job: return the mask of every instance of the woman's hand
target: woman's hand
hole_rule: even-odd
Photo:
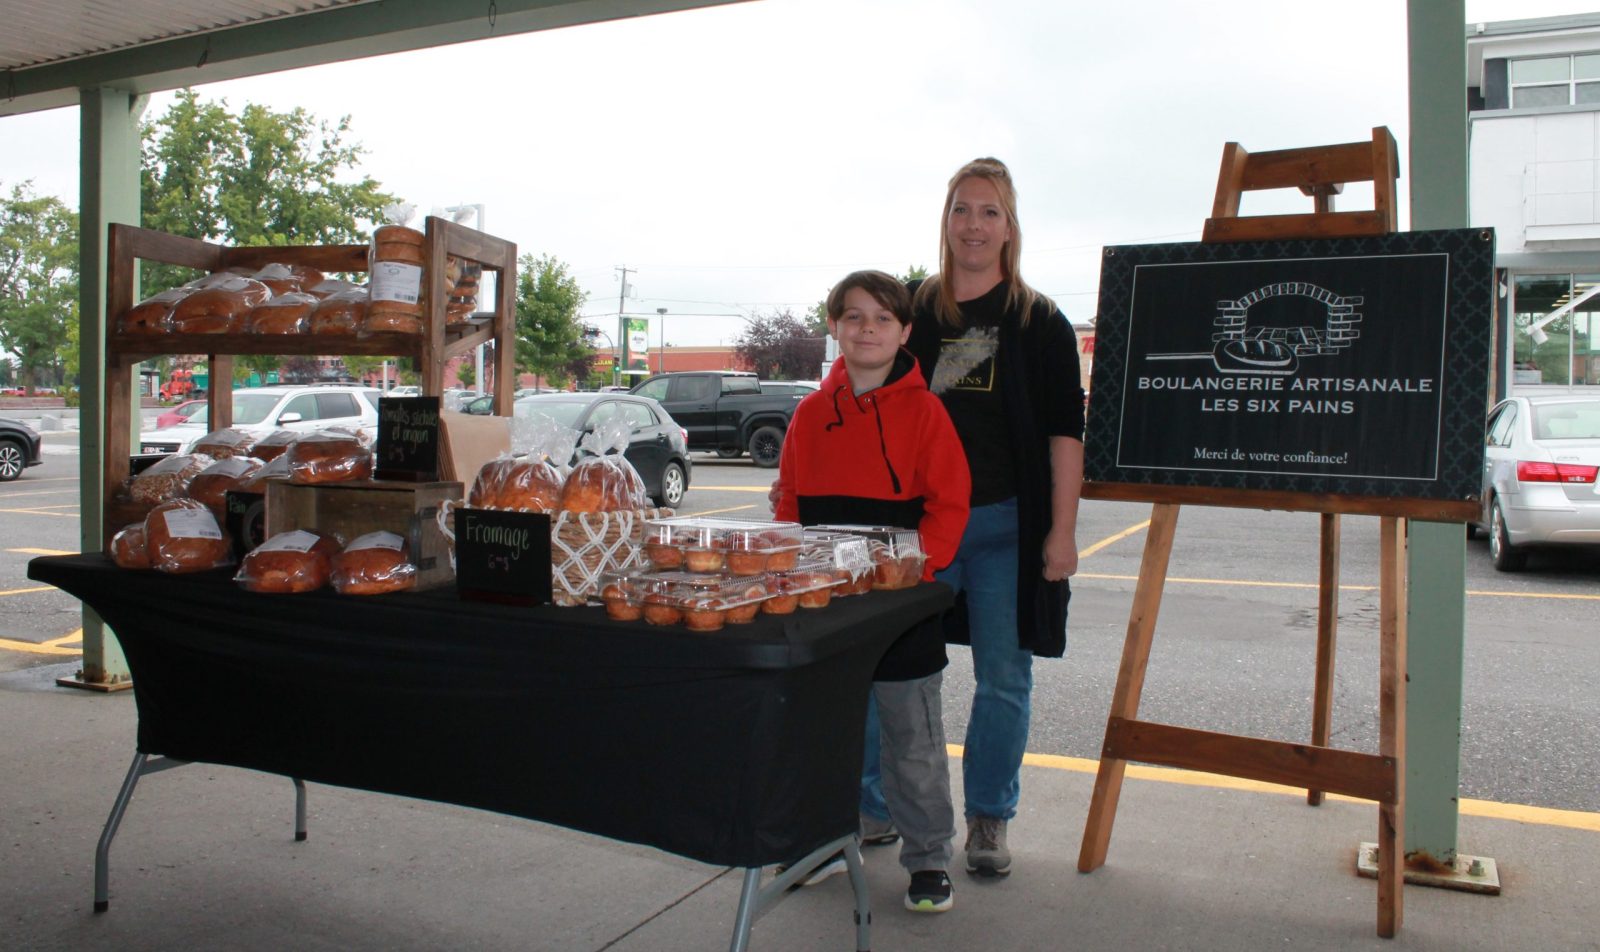
[[[1043,578],[1048,581],[1060,581],[1075,574],[1078,567],[1078,552],[1074,532],[1070,529],[1053,529],[1045,539],[1043,550]]]

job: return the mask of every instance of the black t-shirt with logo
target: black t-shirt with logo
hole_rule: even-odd
[[[960,304],[965,330],[958,332],[942,327],[939,356],[929,388],[942,399],[961,439],[971,472],[973,508],[1013,498],[1017,493],[1014,449],[1011,443],[1013,424],[1005,412],[1000,382],[1003,374],[1012,371],[999,359],[999,331],[1008,285],[1004,281],[981,297]]]

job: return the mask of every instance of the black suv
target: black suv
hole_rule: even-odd
[[[42,462],[41,454],[42,436],[26,423],[16,419],[0,417],[0,482],[15,480],[21,475],[25,468],[38,465]]]

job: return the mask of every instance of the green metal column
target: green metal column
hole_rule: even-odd
[[[1411,521],[1409,535],[1408,586],[1408,721],[1405,745],[1407,762],[1404,837],[1407,855],[1419,865],[1454,865],[1457,851],[1461,721],[1465,620],[1465,531],[1461,524]],[[1465,22],[1463,0],[1409,0],[1408,4],[1411,228],[1418,230],[1466,227],[1469,223],[1468,200]]]
[[[103,510],[104,385],[106,316],[107,228],[110,223],[138,224],[140,219],[140,143],[136,97],[127,90],[96,88],[80,90],[80,385],[80,440],[81,544],[83,551],[99,551],[103,537]],[[83,610],[83,687],[113,687],[128,682],[128,670],[123,653],[113,634],[87,606]],[[139,415],[136,408],[132,418],[136,446]]]

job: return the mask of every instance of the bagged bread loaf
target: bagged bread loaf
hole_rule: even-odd
[[[310,333],[315,334],[355,334],[364,322],[368,308],[368,295],[365,288],[359,287],[351,290],[337,292],[324,297],[317,305],[310,318]]]
[[[643,509],[650,505],[649,498],[641,477],[623,454],[630,441],[630,426],[624,421],[610,420],[585,436],[580,444],[580,453],[586,454],[567,476],[560,502],[560,509],[576,512],[602,512]]]
[[[289,472],[287,455],[279,455],[266,463],[252,475],[246,477],[236,486],[231,488],[235,491],[258,493],[266,493],[266,481],[270,479],[287,479]]]
[[[266,335],[295,335],[309,332],[312,315],[320,300],[311,294],[299,291],[290,291],[279,294],[250,310],[244,317],[241,330],[250,333]]]
[[[340,546],[334,537],[304,530],[294,530],[273,536],[245,556],[235,577],[239,585],[250,592],[279,594],[300,593],[317,590],[328,584],[334,559],[340,552]]]
[[[348,291],[365,291],[364,286],[340,279],[329,278],[315,285],[305,288],[306,292],[320,300],[337,293]]]
[[[146,545],[143,522],[124,527],[112,537],[109,547],[110,554],[115,564],[124,569],[150,569],[151,565]]]
[[[191,499],[174,499],[157,505],[144,522],[144,534],[151,567],[163,572],[180,574],[204,571],[228,565],[232,562],[231,544],[221,529],[213,513],[202,504]]]
[[[171,318],[175,305],[193,293],[195,289],[188,287],[180,287],[163,291],[130,308],[119,321],[118,328],[124,334],[162,334],[172,332]]]
[[[239,328],[242,317],[249,311],[272,296],[270,289],[260,281],[237,275],[230,275],[211,286],[198,290],[184,298],[174,306],[171,318],[171,326],[174,333],[231,333]]]
[[[128,488],[128,493],[133,502],[143,505],[152,505],[168,500],[186,496],[192,479],[214,462],[212,457],[198,454],[171,455],[131,478]]]
[[[321,271],[301,265],[291,265],[280,263],[270,263],[253,273],[251,277],[267,285],[275,296],[280,296],[288,293],[301,292],[310,287],[314,287],[326,279]]]
[[[194,444],[191,451],[218,459],[249,455],[256,438],[251,432],[242,429],[230,427],[209,432]]]
[[[195,476],[189,487],[189,497],[203,504],[221,521],[225,521],[226,507],[225,492],[237,489],[263,468],[263,463],[251,457],[239,456],[219,460]]]
[[[560,474],[546,460],[505,456],[485,464],[479,471],[468,497],[468,503],[471,507],[529,512],[550,512],[559,508],[564,482]]]
[[[314,484],[349,481],[370,478],[373,468],[373,458],[369,447],[355,434],[331,429],[304,435],[293,443],[285,454],[291,482],[299,484]]]
[[[256,441],[250,449],[250,455],[264,462],[270,462],[284,454],[287,450],[301,435],[298,431],[280,428]]]
[[[408,544],[401,536],[390,532],[373,532],[355,539],[339,554],[333,558],[330,581],[337,593],[352,595],[370,595],[409,590],[415,587],[417,569],[410,561]]]

